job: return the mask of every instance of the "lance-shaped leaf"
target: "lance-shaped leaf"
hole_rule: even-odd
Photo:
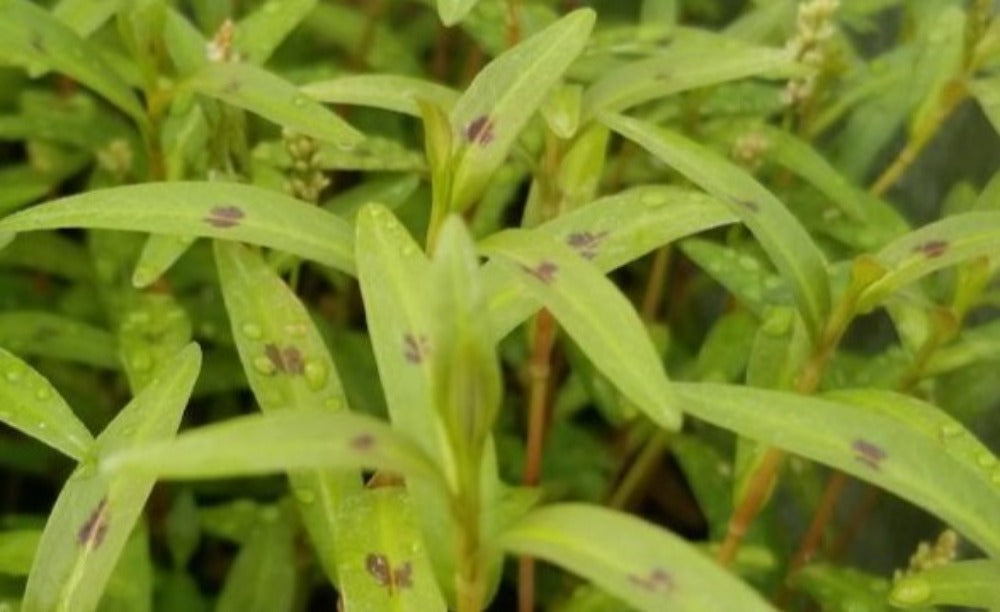
[[[357,105],[387,110],[419,117],[421,116],[417,100],[430,102],[449,112],[460,97],[460,93],[449,87],[430,81],[408,76],[388,74],[357,74],[308,84],[301,87],[300,91],[320,102],[338,104]]]
[[[219,612],[289,612],[294,609],[296,573],[295,544],[295,524],[287,509],[271,507],[258,513],[258,518],[230,569],[215,609]]]
[[[234,339],[247,379],[263,412],[314,407],[336,412],[346,409],[347,404],[342,385],[332,358],[303,304],[260,255],[239,244],[216,242],[215,253],[219,276]],[[312,471],[290,473],[289,477],[306,527],[313,541],[317,554],[331,579],[337,576],[337,515],[345,497],[360,490],[361,482],[357,471]]]
[[[900,237],[884,247],[874,256],[888,271],[882,278],[868,286],[859,299],[859,310],[871,309],[894,291],[937,270],[984,255],[993,255],[1000,251],[1000,212],[971,212],[951,216],[927,225]]]
[[[403,489],[383,487],[362,491],[350,499],[344,516],[345,534],[339,545],[343,548],[343,557],[351,561],[340,570],[339,581],[345,611],[364,610],[383,610],[387,612],[443,612],[446,607],[432,571],[412,507],[413,503]]]
[[[645,122],[617,115],[602,115],[600,119],[612,129],[638,144],[710,193],[727,203],[753,233],[793,291],[799,309],[813,338],[817,338],[826,320],[830,305],[829,284],[824,256],[800,223],[774,195],[747,173],[709,149],[679,135]]]
[[[889,601],[895,606],[903,608],[925,607],[935,605],[958,606],[994,610],[1000,609],[1000,560],[972,560],[953,563],[928,569],[915,574],[904,576],[895,582],[889,595]]]
[[[584,114],[589,118],[601,112],[620,112],[643,103],[688,90],[764,74],[774,77],[787,77],[795,66],[795,57],[784,49],[755,46],[740,42],[730,37],[683,29],[667,49],[655,55],[608,71],[586,91],[584,102]]]
[[[0,420],[79,461],[89,450],[95,440],[84,424],[79,420],[65,401],[46,379],[14,355],[0,348]]]
[[[256,187],[232,183],[210,182],[173,182],[169,183],[152,183],[96,190],[46,203],[10,216],[0,221],[0,232],[14,232],[73,227],[99,228],[170,234],[178,236],[195,235],[252,243],[279,250],[351,273],[353,269],[353,233],[349,225],[340,218],[288,196]]]
[[[199,479],[257,475],[301,469],[332,468],[377,469],[391,471],[443,485],[441,473],[418,447],[384,423],[372,417],[344,412],[336,413],[320,409],[300,409],[240,417],[185,432],[171,440],[150,444],[142,448],[127,448],[101,456],[101,473],[112,474],[126,472],[172,479]]]
[[[735,610],[748,611],[769,611],[774,610],[753,589],[678,536],[630,515],[584,504],[558,504],[532,511],[502,534],[498,542],[506,551],[541,558],[582,576],[634,607],[645,612],[660,612],[667,610],[698,612]]]
[[[39,311],[13,311],[0,314],[0,345],[24,355],[35,355],[76,362],[103,368],[116,369],[120,368],[114,336],[107,332],[70,318]]]
[[[566,243],[604,272],[610,271],[642,256],[678,238],[723,225],[737,222],[738,218],[724,204],[705,194],[676,187],[662,186],[646,186],[632,189],[600,199],[545,223],[532,230],[540,238],[554,239]],[[518,272],[498,262],[489,262],[483,268],[483,282],[495,337],[498,341],[542,306],[539,300],[525,285],[517,280]]]
[[[142,124],[146,122],[146,115],[137,98],[124,80],[113,67],[103,60],[98,50],[36,3],[25,0],[0,0],[0,55],[0,61],[7,61],[35,67],[39,66],[64,73],[97,92]]]
[[[773,268],[747,252],[742,252],[738,249],[712,241],[694,238],[682,241],[679,245],[684,254],[694,262],[707,274],[718,282],[746,307],[759,317],[769,305],[787,303],[791,301],[787,287],[779,276],[774,274]]]
[[[270,72],[250,64],[228,63],[208,63],[182,83],[181,87],[214,98],[256,114],[282,126],[344,148],[350,148],[363,142],[364,136],[341,118],[314,100],[300,92],[294,85]]]
[[[674,383],[674,387],[690,414],[743,435],[831,466],[886,489],[942,518],[991,555],[1000,555],[1000,472],[1000,465],[992,453],[969,433],[961,424],[936,407],[900,394],[876,390],[836,392],[823,399],[788,393],[722,385]]]
[[[443,24],[449,27],[458,24],[469,12],[476,4],[479,0],[436,0],[437,8],[439,16]]]
[[[23,610],[68,610],[88,612],[95,608],[154,483],[152,478],[124,474],[110,475],[98,473],[90,459],[79,466],[68,479],[48,519],[27,584],[22,605]],[[101,457],[131,450],[139,452],[149,443],[167,438],[175,433],[199,371],[201,351],[193,343],[181,351],[162,373],[126,406],[97,439],[96,456]]]
[[[1000,76],[994,76],[989,78],[984,78],[973,81],[969,86],[978,103],[979,103],[984,113],[993,126],[995,131],[1000,133]]]
[[[133,272],[132,283],[137,288],[147,287],[161,278],[180,257],[185,254],[197,238],[193,236],[181,236],[162,234],[151,234],[147,239]]]
[[[448,477],[455,480],[454,460],[443,436],[441,419],[434,407],[432,354],[439,341],[434,337],[435,317],[428,279],[432,277],[430,262],[399,221],[384,206],[369,204],[358,213],[356,247],[359,282],[378,369],[392,422],[409,436],[439,466],[443,466]],[[454,601],[454,566],[453,526],[447,509],[437,491],[420,482],[413,482],[408,485],[435,570],[447,598]]]
[[[463,143],[456,148],[452,179],[451,210],[462,210],[479,198],[491,176],[504,161],[520,132],[585,45],[597,16],[591,9],[579,9],[502,54],[483,69],[455,105],[450,117],[454,143]]]
[[[521,284],[551,311],[560,324],[588,356],[592,363],[618,387],[620,391],[657,423],[669,429],[677,429],[681,422],[681,416],[659,357],[638,315],[627,299],[602,272],[568,247],[553,240],[541,239],[536,233],[524,230],[509,230],[489,237],[480,244],[481,250],[496,260],[503,261],[514,270]]]
[[[299,25],[316,6],[317,0],[273,0],[265,3],[237,23],[233,44],[241,57],[254,64],[263,64],[288,35]]]
[[[889,581],[883,577],[859,571],[854,568],[826,563],[813,563],[793,573],[789,580],[789,586],[812,597],[822,609],[847,609],[868,610],[872,612],[890,612],[891,608],[886,600],[889,589]]]
[[[181,349],[191,341],[192,333],[191,322],[183,308],[168,294],[150,294],[135,295],[127,308],[118,331],[118,338],[122,361],[133,393],[137,393],[148,384],[173,357]]]
[[[96,31],[105,23],[121,8],[127,4],[126,0],[60,0],[52,9],[53,16],[68,26],[81,36],[86,37]]]

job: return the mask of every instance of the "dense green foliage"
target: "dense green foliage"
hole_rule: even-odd
[[[1000,610],[1000,422],[1000,6],[992,0],[145,0],[0,0],[0,422],[0,611],[444,611],[883,610],[954,605]]]

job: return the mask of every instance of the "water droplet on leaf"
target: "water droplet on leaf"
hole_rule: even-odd
[[[276,367],[269,357],[265,356],[259,356],[253,360],[252,365],[257,372],[266,376],[272,376],[276,371]]]
[[[246,323],[241,326],[241,330],[244,335],[248,338],[255,340],[262,338],[263,332],[260,326],[252,323]]]
[[[328,369],[326,365],[320,361],[312,360],[308,360],[305,365],[304,374],[307,384],[312,390],[320,390],[325,386],[328,376]]]

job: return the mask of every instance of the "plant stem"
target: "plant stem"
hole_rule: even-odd
[[[529,368],[530,385],[526,450],[526,457],[523,478],[524,485],[535,486],[540,482],[545,429],[548,413],[549,386],[551,370],[551,354],[554,343],[556,326],[554,317],[544,308],[536,316],[534,324],[534,341]],[[530,557],[521,557],[519,561],[518,580],[518,611],[523,612],[531,612],[534,608],[534,560]]]
[[[641,307],[641,315],[644,321],[649,322],[655,321],[661,308],[667,272],[669,268],[671,256],[671,250],[669,244],[657,249],[653,259]]]
[[[521,0],[507,0],[506,4],[507,8],[506,22],[506,41],[508,47],[512,47],[518,44],[521,38],[520,17],[519,4]]]
[[[953,81],[943,90],[938,106],[920,125],[916,126],[906,144],[891,164],[877,179],[870,189],[872,195],[881,196],[893,185],[898,181],[934,136],[944,122],[967,96],[967,92],[964,86],[958,81]]]
[[[658,428],[655,433],[648,439],[636,458],[629,468],[607,503],[609,507],[617,509],[625,509],[632,501],[638,488],[646,481],[666,448],[668,440],[667,431]]]

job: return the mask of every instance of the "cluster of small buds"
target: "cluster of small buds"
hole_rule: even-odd
[[[915,574],[933,568],[949,564],[956,558],[957,547],[959,540],[958,535],[950,528],[942,532],[933,546],[926,542],[921,542],[916,551],[909,559],[909,567],[905,570],[896,570],[893,580],[898,580],[905,576]]]
[[[788,41],[786,48],[795,58],[810,68],[809,74],[789,81],[781,95],[782,103],[787,106],[797,106],[812,97],[818,77],[828,59],[828,43],[837,31],[832,17],[840,5],[840,0],[808,0],[799,5],[795,35]]]
[[[99,166],[103,169],[107,171],[119,181],[124,181],[133,169],[134,153],[127,139],[117,138],[110,141],[104,148],[97,150],[96,157]]]
[[[751,131],[740,136],[733,143],[731,151],[731,156],[740,164],[749,169],[754,171],[758,169],[762,163],[764,156],[770,148],[770,142],[764,135],[758,132]]]
[[[227,18],[219,27],[212,40],[206,43],[206,56],[209,61],[216,63],[237,62],[241,59],[239,54],[233,50],[232,45],[235,36],[236,28],[234,23],[231,19]]]
[[[321,192],[331,183],[318,163],[319,145],[313,138],[285,129],[283,133],[284,146],[291,159],[291,166],[286,184],[286,190],[296,198],[313,203],[318,202]]]

